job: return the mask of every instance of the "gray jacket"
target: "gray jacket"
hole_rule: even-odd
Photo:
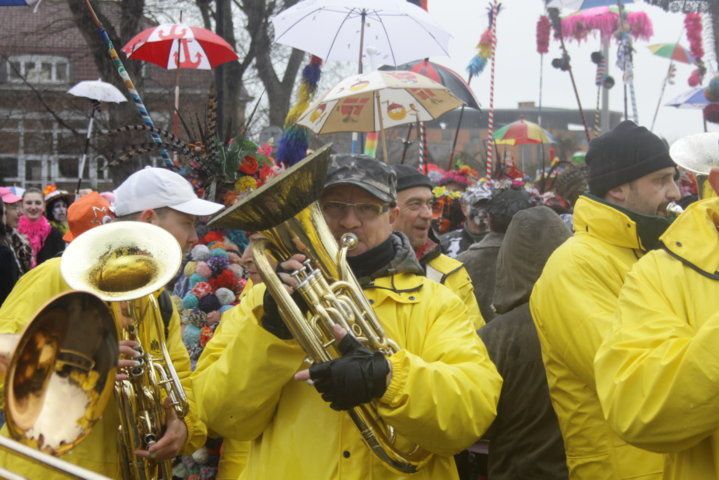
[[[457,259],[464,264],[472,281],[476,298],[483,318],[488,323],[495,315],[492,305],[492,298],[494,294],[495,286],[496,264],[497,256],[505,234],[490,232],[480,241],[473,244],[464,252],[459,255]]]

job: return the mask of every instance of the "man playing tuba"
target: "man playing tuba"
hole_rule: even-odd
[[[221,205],[198,199],[189,183],[179,175],[164,169],[148,167],[133,174],[114,191],[116,221],[131,220],[155,224],[171,233],[185,252],[197,239],[195,227],[196,216],[210,215],[221,209]],[[162,437],[149,449],[135,452],[138,456],[161,460],[170,459],[182,452],[191,453],[204,444],[207,429],[198,419],[191,389],[189,356],[181,340],[179,316],[174,308],[168,325],[166,343],[174,366],[185,390],[190,407],[188,415],[180,420],[171,408],[166,409],[167,419]],[[71,289],[60,274],[60,257],[47,261],[21,278],[0,310],[0,333],[20,333],[33,316],[51,297]],[[117,434],[119,422],[117,403],[111,399],[102,418],[94,427],[86,439],[61,459],[113,478],[119,478]],[[64,478],[41,466],[0,451],[0,465],[27,478]],[[94,218],[86,218],[70,228],[75,238],[83,231],[103,223],[104,218],[96,218],[97,208],[86,208],[85,213]],[[132,366],[136,355],[135,344],[123,340],[120,344],[121,359],[118,367]],[[1,433],[7,436],[6,426]]]
[[[369,450],[345,410],[373,401],[382,419],[395,430],[401,445],[415,444],[432,454],[412,477],[417,479],[458,478],[452,455],[476,441],[494,419],[501,380],[467,317],[466,306],[448,288],[426,279],[405,235],[391,231],[397,214],[395,173],[386,165],[366,156],[334,156],[319,203],[330,231],[338,241],[346,232],[356,235],[358,242],[346,259],[386,333],[400,348],[390,356],[370,352],[345,331],[335,330],[342,356],[332,361],[314,364],[308,371],[304,365],[305,354],[281,318],[274,298],[264,293],[265,285],[256,285],[241,304],[224,314],[222,330],[233,335],[216,335],[205,349],[215,354],[201,357],[192,380],[201,414],[209,429],[227,438],[253,440],[242,479],[292,478],[297,479],[329,479],[406,478],[390,469]],[[295,255],[278,266],[279,276],[289,290],[298,286],[291,273],[302,268],[303,255]],[[224,342],[225,349],[216,348],[215,342]]]

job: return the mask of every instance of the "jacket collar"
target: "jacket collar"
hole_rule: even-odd
[[[719,225],[719,198],[710,198],[692,204],[667,230],[660,238],[665,248],[674,256],[709,275],[716,275],[719,270],[719,233],[717,229]]]
[[[505,234],[491,231],[489,231],[481,240],[471,245],[468,249],[477,250],[487,248],[497,248],[501,247]]]
[[[575,234],[580,235],[587,234],[604,242],[618,247],[642,250],[637,230],[636,222],[624,213],[608,204],[587,196],[581,195],[577,201],[574,210],[573,220]]]

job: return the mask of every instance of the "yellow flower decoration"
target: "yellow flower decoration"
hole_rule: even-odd
[[[257,181],[253,177],[249,176],[241,176],[235,183],[235,191],[239,193],[246,193],[253,190],[257,188]]]

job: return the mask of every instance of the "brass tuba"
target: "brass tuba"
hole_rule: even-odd
[[[100,479],[104,477],[54,457],[68,452],[84,439],[101,416],[112,393],[118,356],[118,335],[116,326],[108,307],[94,295],[82,292],[66,292],[49,301],[36,315],[21,335],[0,335],[0,379],[4,379],[5,414],[9,432],[14,441],[0,436],[0,447],[72,478]],[[18,478],[12,473],[0,468],[0,478]]]
[[[369,348],[389,356],[399,350],[397,344],[386,336],[373,310],[345,260],[347,251],[355,246],[357,238],[351,234],[344,235],[339,248],[324,219],[317,200],[321,192],[329,163],[330,146],[325,146],[314,154],[290,168],[280,176],[253,192],[245,199],[212,220],[209,224],[260,232],[264,238],[253,244],[253,258],[266,287],[277,303],[281,316],[294,337],[307,354],[309,362],[325,362],[341,356],[335,345],[332,325],[339,324]],[[394,429],[383,421],[373,403],[367,403],[346,411],[362,434],[364,441],[374,454],[394,470],[406,474],[414,472],[429,459],[430,453],[416,445],[400,449]],[[285,289],[268,260],[268,254],[282,262],[296,253],[304,254],[308,259],[303,269],[295,273],[300,283],[298,289],[309,307],[310,313],[305,317]]]
[[[696,175],[699,199],[714,196],[714,192],[708,184],[707,180],[711,169],[719,166],[719,133],[714,132],[689,135],[681,138],[671,145],[670,150],[670,154],[675,163],[680,167],[692,172]]]
[[[122,221],[94,228],[75,239],[64,252],[61,265],[63,277],[74,288],[91,292],[110,304],[115,320],[122,328],[122,339],[139,341],[142,355],[135,359],[140,362],[140,366],[122,369],[129,378],[115,383],[115,398],[120,411],[120,425],[118,433],[121,471],[124,479],[137,479],[172,478],[171,461],[157,462],[136,457],[134,450],[148,448],[162,436],[162,428],[165,423],[165,408],[163,404],[167,397],[178,418],[182,418],[187,414],[188,404],[184,391],[167,350],[163,321],[154,293],[171,281],[181,265],[182,252],[175,238],[163,229],[147,223]]]

